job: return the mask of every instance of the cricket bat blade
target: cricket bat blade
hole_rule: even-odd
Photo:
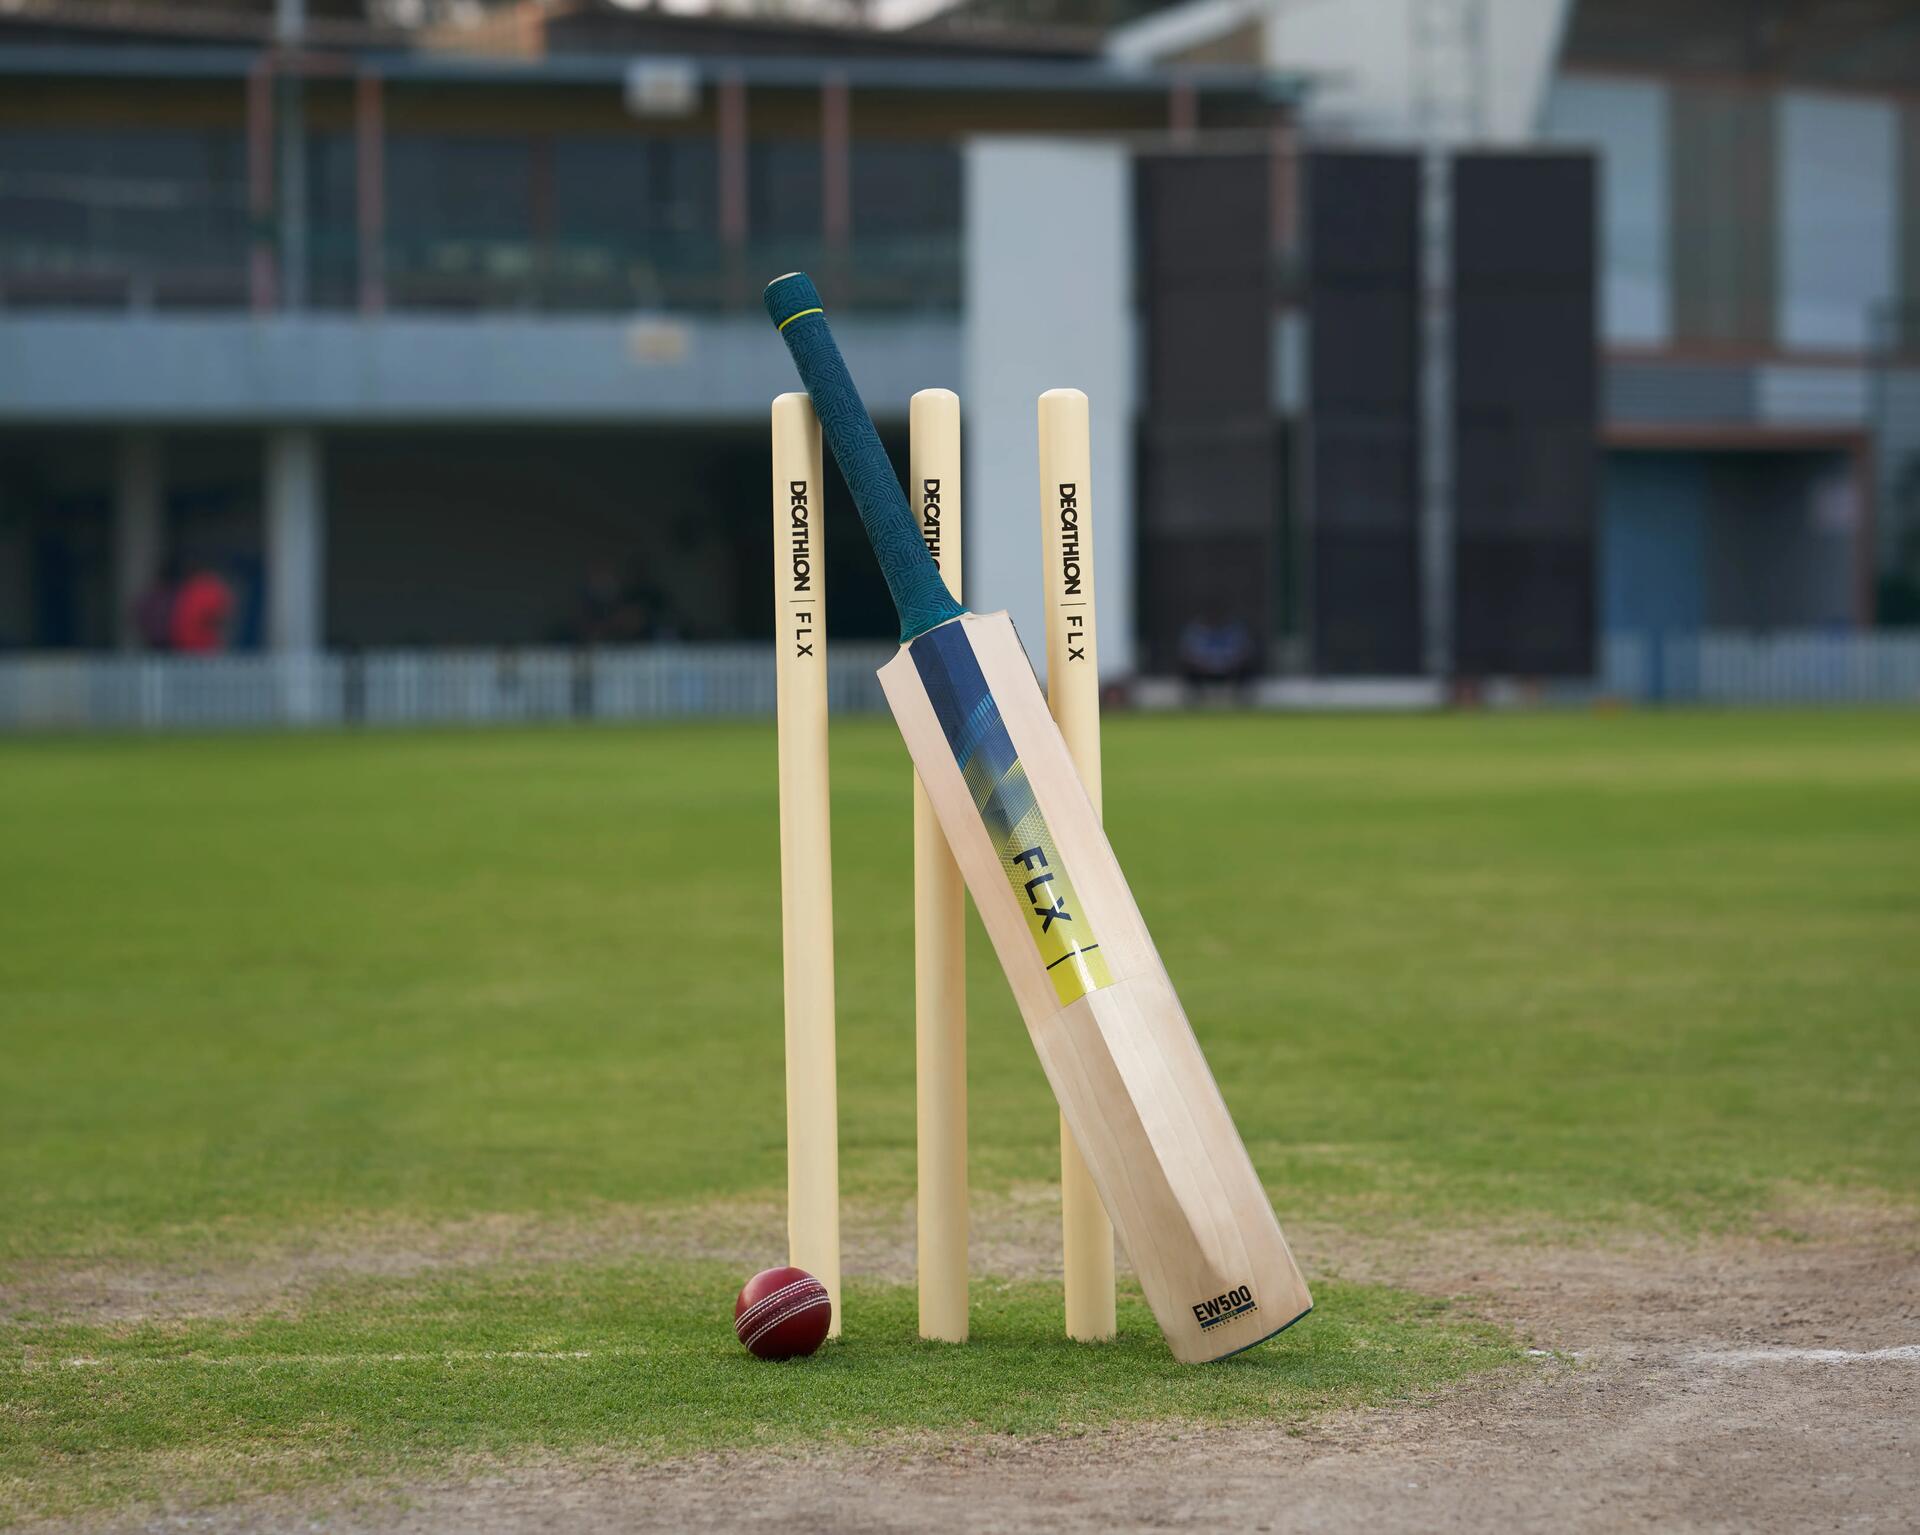
[[[1300,1320],[1313,1304],[1262,1186],[1047,708],[1009,617],[1000,613],[955,619],[915,638],[878,673],[883,690],[1018,1003],[1046,1075],[1159,1324],[1177,1359],[1198,1363],[1238,1352]]]

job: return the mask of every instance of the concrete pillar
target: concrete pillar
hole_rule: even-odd
[[[1090,397],[1092,447],[1091,510],[1100,624],[1099,663],[1103,677],[1129,677],[1135,668],[1134,561],[1137,542],[1133,477],[1136,405],[1131,157],[1122,144],[1060,139],[982,138],[966,149],[963,430],[968,506],[995,509],[967,520],[965,555],[969,605],[979,612],[1007,608],[1032,657],[1044,656],[1037,397],[1051,387],[1079,388]]]
[[[749,189],[749,138],[747,88],[743,76],[735,70],[723,73],[718,83],[716,106],[717,120],[718,210],[728,293],[735,306],[744,304],[759,287],[746,268],[750,212]]]
[[[306,137],[306,99],[304,78],[290,70],[281,72],[276,126],[279,134],[277,207],[279,216],[279,260],[280,294],[285,309],[300,311],[308,304],[309,248]]]
[[[717,96],[717,159],[719,218],[722,241],[732,251],[746,242],[749,226],[749,136],[747,94],[744,76],[730,71],[720,78]]]
[[[248,71],[246,94],[248,207],[252,232],[249,253],[250,305],[255,314],[269,314],[278,304],[278,262],[272,228],[276,204],[275,74],[272,53],[261,52]]]
[[[121,650],[138,650],[144,642],[137,623],[137,605],[159,576],[165,553],[164,474],[159,434],[149,431],[130,431],[121,436],[117,446],[113,554],[116,641]]]
[[[376,72],[361,72],[356,83],[355,133],[356,139],[359,304],[362,314],[377,315],[385,309],[385,165],[383,80]]]
[[[9,649],[26,649],[35,631],[34,595],[31,577],[31,540],[24,509],[9,517],[8,486],[0,477],[0,646]]]
[[[825,242],[831,250],[843,255],[851,230],[850,187],[850,91],[845,75],[833,74],[824,78],[821,87],[822,229]]]
[[[1426,675],[1447,680],[1454,671],[1455,516],[1453,447],[1455,411],[1453,357],[1454,294],[1452,285],[1453,171],[1451,155],[1444,149],[1428,148],[1421,156],[1420,209],[1421,231],[1421,360],[1419,381],[1420,452],[1420,568],[1423,670]]]
[[[266,636],[269,649],[284,653],[313,653],[323,647],[325,523],[318,435],[310,428],[276,428],[269,433],[266,444],[265,503]]]
[[[278,169],[276,206],[279,214],[279,294],[287,309],[305,309],[308,297],[308,239],[305,80],[297,62],[278,74],[278,110],[275,121],[278,140],[276,159]],[[307,0],[275,0],[274,38],[281,47],[296,50],[306,41]]]

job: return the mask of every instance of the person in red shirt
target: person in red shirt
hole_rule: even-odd
[[[170,648],[181,654],[215,654],[226,649],[235,602],[231,588],[219,574],[204,567],[197,567],[179,586],[174,595],[170,617]]]

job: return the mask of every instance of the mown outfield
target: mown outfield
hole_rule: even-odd
[[[0,764],[0,1518],[538,1453],[647,1454],[908,1431],[1036,1433],[1138,1418],[1286,1418],[1408,1395],[1521,1357],[1514,1340],[1439,1301],[1313,1273],[1319,1312],[1264,1349],[1203,1372],[1171,1365],[1134,1297],[1112,1348],[1059,1343],[1056,1289],[1029,1271],[979,1276],[974,1347],[916,1344],[911,1285],[853,1274],[845,1339],[813,1362],[773,1368],[748,1361],[728,1330],[733,1291],[754,1265],[775,1262],[784,1168],[773,738],[761,725],[595,731],[7,742]],[[1920,721],[1909,715],[1372,718],[1116,717],[1107,730],[1107,802],[1113,839],[1285,1224],[1379,1236],[1422,1228],[1548,1241],[1768,1224],[1793,1199],[1920,1197]],[[886,721],[836,726],[835,789],[843,1172],[850,1224],[909,1234],[914,1145],[908,764]],[[985,1229],[1053,1177],[1055,1111],[990,956],[976,933],[971,1000],[973,1174]]]

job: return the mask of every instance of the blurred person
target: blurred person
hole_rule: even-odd
[[[1244,620],[1211,614],[1190,620],[1180,635],[1179,654],[1182,673],[1189,687],[1199,691],[1211,685],[1237,690],[1251,681],[1256,669],[1256,654],[1251,630]]]
[[[587,646],[632,644],[650,637],[650,601],[636,578],[623,578],[610,566],[601,566],[590,572],[581,589],[578,605],[567,635],[574,643]]]
[[[142,647],[153,651],[165,651],[172,647],[172,616],[182,572],[178,558],[170,555],[163,563],[159,572],[140,594],[134,605],[133,619]]]
[[[624,600],[622,585],[616,573],[610,567],[602,566],[590,571],[581,586],[568,637],[576,644],[589,646],[609,642],[617,627],[617,618]]]
[[[649,642],[676,643],[684,638],[682,628],[675,615],[673,607],[666,595],[656,587],[642,583],[636,585],[636,596],[641,616],[641,636]]]
[[[169,630],[172,649],[178,653],[204,655],[220,653],[228,648],[230,629],[236,605],[231,585],[217,572],[202,562],[176,588],[171,608]]]

